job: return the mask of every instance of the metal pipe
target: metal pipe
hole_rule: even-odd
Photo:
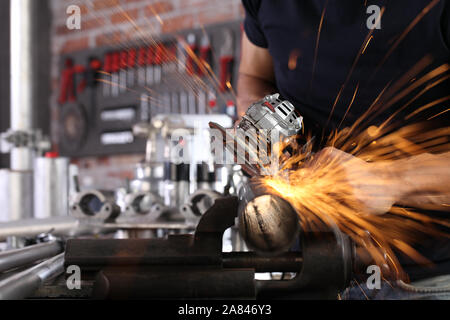
[[[64,272],[64,253],[62,253],[33,267],[13,275],[2,281],[0,281],[0,300],[14,300],[27,298],[31,295],[47,280]]]
[[[52,242],[43,243],[30,246],[20,249],[11,250],[0,253],[0,273],[17,267],[24,266],[36,261],[42,260],[46,258],[52,257],[62,252],[63,248],[59,241],[50,241]]]
[[[11,71],[11,129],[19,131],[30,131],[33,127],[33,75],[34,71],[33,56],[33,42],[37,40],[32,36],[35,30],[34,25],[34,17],[36,5],[36,0],[15,0],[10,3],[10,21],[11,44],[10,55],[11,59],[10,63]],[[18,164],[11,161],[12,170],[28,170],[32,169],[32,163],[22,163]],[[25,150],[15,150],[20,151],[10,157],[12,161],[14,156],[19,155]],[[20,165],[21,167],[14,167]]]
[[[66,217],[61,217],[45,219],[25,219],[18,221],[13,221],[5,223],[0,223],[0,241],[4,241],[7,237],[18,236],[26,237],[27,236],[35,236],[42,233],[46,233],[50,232],[57,235],[61,234],[68,235],[79,233],[82,226],[76,218],[68,216]]]
[[[37,29],[35,26],[36,9],[39,4],[38,1],[30,0],[16,0],[10,2],[10,28],[11,38],[10,53],[10,87],[11,94],[10,113],[11,131],[16,133],[20,132],[26,134],[31,135],[33,128],[33,116],[34,92],[33,79],[35,71],[35,67],[33,51],[33,44],[40,38],[36,35]],[[33,217],[33,177],[32,173],[33,167],[34,150],[22,142],[13,146],[10,152],[11,178],[10,199],[9,208],[10,212],[9,216],[9,220],[17,220],[25,218]]]

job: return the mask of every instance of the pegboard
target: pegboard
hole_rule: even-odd
[[[144,153],[146,139],[132,136],[132,128],[135,123],[150,121],[152,116],[163,113],[168,114],[191,114],[226,113],[227,104],[234,104],[234,89],[237,79],[240,56],[240,42],[242,31],[241,20],[214,25],[199,29],[186,30],[145,41],[139,41],[81,51],[62,56],[60,63],[61,76],[59,97],[60,119],[60,136],[59,151],[61,155],[71,157],[100,156],[125,153]],[[148,81],[150,73],[153,77],[152,81]],[[206,39],[209,40],[210,52],[208,48]],[[158,76],[161,71],[160,82]]]

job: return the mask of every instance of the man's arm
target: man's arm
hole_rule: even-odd
[[[439,154],[433,154],[425,153],[400,160],[386,161],[370,163],[334,148],[328,147],[317,154],[316,162],[332,162],[344,169],[346,182],[353,188],[353,196],[365,206],[367,213],[376,214],[384,214],[395,204],[424,209],[438,209],[444,211],[449,210],[450,200],[450,152]]]
[[[245,113],[248,107],[253,103],[261,99],[268,94],[276,92],[272,58],[268,50],[257,46],[250,42],[244,31],[242,39],[242,52],[237,89],[237,109],[239,118],[241,118]]]

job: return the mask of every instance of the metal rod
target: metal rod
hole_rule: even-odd
[[[35,236],[39,234],[51,232],[53,234],[65,234],[69,235],[80,232],[80,223],[77,219],[70,216],[66,217],[60,217],[45,219],[25,219],[18,221],[13,221],[4,223],[0,223],[0,241],[4,241],[7,237],[18,236]]]
[[[2,272],[15,268],[22,266],[25,266],[33,262],[45,259],[46,258],[52,257],[62,252],[63,248],[59,241],[50,241],[52,242],[43,243],[30,246],[20,249],[16,249],[7,251],[0,253],[0,272]]]
[[[33,64],[33,41],[37,41],[33,36],[34,29],[35,0],[17,0],[11,1],[10,8],[10,14],[11,20],[10,24],[11,40],[11,47],[10,51],[11,63],[11,130],[26,131],[31,130],[33,126],[33,73],[34,69]],[[11,162],[12,169],[17,170],[28,170],[32,169],[32,162],[28,166],[17,168],[13,168],[18,164]]]
[[[11,35],[10,56],[10,90],[11,94],[10,113],[10,124],[12,132],[21,132],[25,134],[31,134],[33,127],[33,105],[35,105],[33,80],[35,72],[35,67],[33,49],[34,45],[38,39],[36,35],[35,19],[36,15],[37,1],[31,0],[16,0],[10,2],[10,31]],[[34,153],[33,149],[28,146],[19,144],[12,147],[10,154],[11,178],[9,212],[9,220],[17,220],[33,217],[33,173],[32,175]]]
[[[18,273],[0,282],[0,300],[14,300],[27,298],[31,295],[47,280],[62,273],[64,270],[64,253],[62,253],[33,267]]]
[[[289,252],[273,257],[260,256],[252,252],[231,252],[227,253],[223,253],[223,268],[254,268],[256,272],[300,272],[303,260],[301,254],[298,252]]]

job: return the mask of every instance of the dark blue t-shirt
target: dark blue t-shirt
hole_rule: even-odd
[[[316,132],[329,131],[340,124],[354,96],[354,100],[340,128],[353,123],[371,104],[388,83],[394,83],[424,57],[428,54],[434,61],[415,78],[449,61],[449,19],[450,3],[445,0],[438,1],[403,38],[378,70],[377,67],[404,31],[432,1],[420,0],[409,1],[405,0],[388,1],[376,0],[367,1],[305,0],[242,0],[247,13],[244,24],[245,31],[250,41],[260,47],[267,48],[273,58],[276,84],[282,96],[294,103],[305,120],[305,127]],[[448,95],[450,86],[448,79],[428,91],[407,108],[397,119],[404,120],[401,116],[419,106],[434,100]],[[363,47],[370,31],[366,24],[373,14],[365,12],[369,5],[377,5],[380,9],[385,8],[380,21],[380,29],[373,30],[371,39],[355,65],[353,72],[349,75],[356,58]],[[377,118],[374,123],[382,121],[398,107],[413,97],[413,92]],[[420,115],[424,119],[448,108],[447,101]],[[344,83],[345,87],[340,95],[328,125],[327,124],[331,110]],[[323,19],[320,36],[316,50],[318,31],[325,4],[327,4]]]
[[[385,87],[396,82],[426,56],[430,57],[429,65],[407,82],[406,86],[437,67],[449,62],[449,23],[450,1],[400,0],[391,1],[373,0],[364,1],[336,0],[243,0],[246,13],[244,28],[249,40],[257,46],[268,49],[273,59],[276,85],[282,96],[292,102],[304,118],[305,128],[316,135],[328,134],[332,128],[349,126],[364,113]],[[412,280],[436,274],[450,273],[450,240],[429,237],[415,248],[436,264],[434,268],[424,269],[408,259],[401,259]],[[400,126],[405,124],[404,116],[418,107],[449,95],[448,70],[437,85],[422,92],[428,82],[420,86],[370,122],[365,123],[364,127],[378,124],[411,99],[418,96],[393,122]],[[449,126],[448,100],[412,117],[408,121],[422,121],[441,112],[445,112],[430,122],[431,127]],[[369,5],[377,5],[380,9],[385,8],[380,21],[380,29],[374,29],[371,34],[372,38],[364,48],[365,41],[371,31],[367,26],[367,21],[372,14],[365,11]],[[317,46],[318,31],[323,13],[323,19],[319,41]],[[365,52],[354,63],[361,50]],[[336,98],[345,83],[336,105]],[[413,26],[406,34],[407,26]],[[334,112],[330,114],[335,103]],[[380,68],[376,68],[384,60]]]

